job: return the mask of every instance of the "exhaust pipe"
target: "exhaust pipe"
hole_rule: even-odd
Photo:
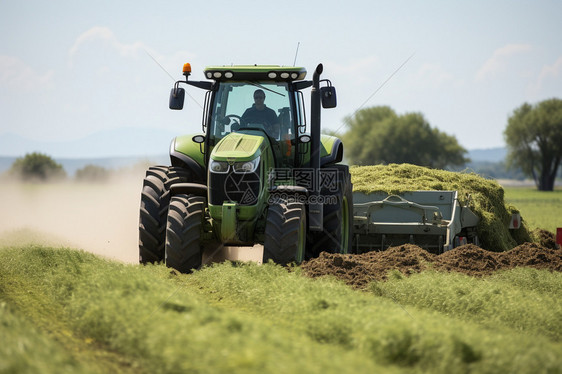
[[[323,71],[323,65],[319,64],[316,68],[313,75],[313,83],[311,93],[311,148],[310,165],[313,171],[316,182],[311,195],[318,197],[321,193],[319,184],[320,180],[320,164],[321,134],[321,104],[320,81],[320,76]],[[323,231],[323,205],[315,202],[320,201],[317,197],[314,204],[309,204],[309,229],[312,231]]]

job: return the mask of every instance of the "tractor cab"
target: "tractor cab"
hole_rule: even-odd
[[[251,82],[226,81],[220,82],[209,104],[208,131],[208,144],[212,148],[227,135],[233,132],[241,132],[256,131],[267,137],[275,157],[277,167],[294,167],[298,161],[296,149],[298,135],[302,135],[304,128],[298,99],[299,95],[292,90],[288,82],[255,81]]]
[[[191,66],[185,63],[183,72],[187,80],[176,82],[170,96],[170,109],[182,109],[184,104],[185,90],[178,85],[182,83],[208,90],[205,100],[205,106],[202,126],[206,137],[198,137],[196,141],[205,142],[205,165],[208,165],[212,150],[223,138],[234,132],[258,131],[267,137],[274,155],[276,168],[292,168],[300,166],[310,161],[310,146],[311,136],[305,134],[307,127],[305,113],[305,105],[302,90],[312,86],[313,82],[304,80],[307,73],[304,67],[285,67],[274,65],[211,66],[206,68],[204,72],[205,77],[214,81],[190,81]],[[326,80],[327,86],[320,88],[322,107],[331,108],[336,106],[335,88]]]

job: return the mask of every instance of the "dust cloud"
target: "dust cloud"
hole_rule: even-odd
[[[0,183],[0,246],[17,246],[35,244],[57,247],[68,247],[80,249],[99,255],[127,263],[138,263],[138,230],[140,201],[144,172],[131,173],[124,177],[115,178],[105,183],[89,183],[69,182],[38,184],[9,182]],[[203,263],[220,262],[226,260],[261,262],[263,255],[263,246],[258,244],[252,247],[240,247],[222,246],[212,251],[203,253]]]
[[[138,263],[138,233],[139,211],[143,174],[139,174],[112,180],[106,183],[85,183],[71,182],[38,184],[0,183],[0,246],[11,245],[41,244],[76,248],[128,263]]]

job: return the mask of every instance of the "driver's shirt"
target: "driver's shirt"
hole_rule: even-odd
[[[263,110],[259,110],[255,108],[255,104],[253,104],[252,107],[247,109],[242,116],[242,119],[245,124],[249,124],[254,123],[267,125],[271,126],[279,122],[275,111],[265,106]]]

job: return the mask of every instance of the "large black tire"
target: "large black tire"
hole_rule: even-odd
[[[169,194],[166,185],[168,179],[167,175],[168,167],[162,166],[155,166],[148,169],[144,180],[141,196],[139,227],[139,262],[143,264],[158,262],[164,260],[164,250],[165,228],[169,199]]]
[[[199,196],[180,194],[172,197],[170,203],[167,218],[165,250],[166,265],[177,270],[182,273],[188,273],[193,269],[197,269],[201,267],[202,259],[202,252],[201,233],[204,220],[205,198]]]
[[[319,232],[310,232],[308,238],[308,255],[312,257],[317,257],[323,251],[331,253],[352,253],[353,231],[353,208],[352,185],[348,165],[332,165],[326,168],[337,170],[337,191],[331,192],[327,189],[321,190],[321,196],[327,199],[333,199],[336,203],[327,203],[323,205],[323,230]]]
[[[282,201],[271,204],[268,208],[265,232],[263,262],[266,263],[270,260],[282,265],[286,265],[293,262],[298,263],[303,262],[306,244],[306,210],[304,204],[300,203]]]
[[[194,173],[187,169],[180,167],[176,167],[172,166],[167,169],[167,177],[166,186],[168,190],[172,184],[179,183],[191,182],[196,183],[204,183],[204,181],[199,180],[194,177]]]
[[[169,189],[171,184],[175,183],[191,181],[191,174],[188,170],[176,167],[158,166],[153,166],[148,169],[144,180],[141,196],[139,227],[139,262],[143,264],[159,262],[163,261],[165,252],[164,248],[166,224],[168,209],[170,198]]]

